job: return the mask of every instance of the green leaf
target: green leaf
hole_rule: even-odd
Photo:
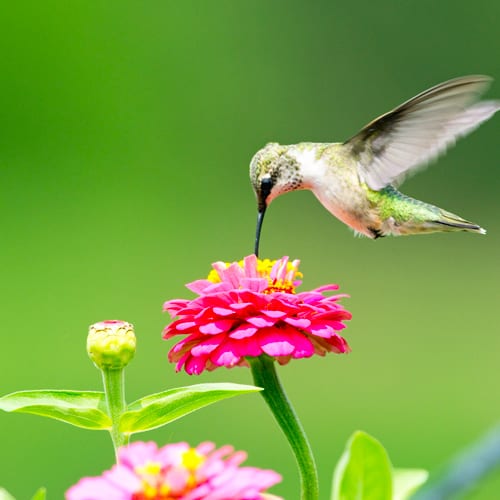
[[[113,424],[106,412],[105,396],[103,392],[85,391],[43,390],[35,390],[33,391],[22,391],[13,393],[0,398],[0,411],[13,412],[33,414],[59,420],[83,428],[95,430],[109,430]]]
[[[45,500],[46,498],[46,489],[42,487],[38,490],[37,491],[32,498],[32,500]]]
[[[46,498],[46,489],[43,487],[38,490],[37,491],[32,498],[32,500],[45,500]]]
[[[128,434],[145,431],[160,427],[166,424],[201,408],[221,400],[239,395],[259,391],[263,389],[254,386],[225,383],[213,383],[209,384],[201,384],[172,389],[142,398],[130,404],[127,411],[121,415],[119,428],[121,432]]]
[[[357,431],[352,435],[340,460],[336,467],[334,475],[332,500],[387,500],[392,498],[392,468],[386,450],[376,439],[361,431]]]
[[[46,489],[42,487],[38,490],[37,491],[32,498],[32,500],[45,500],[46,498]],[[15,500],[15,498],[11,495],[5,489],[0,487],[0,500]]]
[[[15,496],[14,498],[8,491],[3,488],[0,487],[0,500],[15,500]]]
[[[418,469],[394,469],[393,474],[394,500],[408,500],[427,480],[429,475],[426,470]]]

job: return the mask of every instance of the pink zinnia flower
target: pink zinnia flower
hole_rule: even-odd
[[[286,364],[293,358],[310,357],[314,354],[323,355],[327,352],[344,353],[350,350],[346,340],[337,333],[345,327],[343,321],[351,318],[351,314],[337,302],[342,295],[323,295],[326,291],[338,290],[338,285],[326,285],[311,291],[295,293],[295,288],[301,283],[294,278],[302,276],[298,271],[299,260],[290,262],[287,257],[274,261],[257,259],[254,254],[237,263],[227,264],[220,262],[213,264],[214,269],[206,279],[187,284],[187,288],[199,295],[193,300],[176,299],[166,302],[164,307],[176,320],[165,328],[163,338],[168,339],[177,335],[187,336],[174,346],[169,353],[169,360],[176,363],[177,372],[183,368],[190,374],[199,374],[205,369],[212,370],[220,366],[248,366],[245,357],[254,357],[265,354],[275,358],[281,364]]]
[[[120,448],[118,452],[118,463],[100,476],[83,478],[66,492],[66,500],[172,500],[176,499],[191,500],[259,500],[265,498],[263,491],[281,481],[281,476],[272,470],[264,470],[251,467],[238,467],[246,458],[246,452],[235,452],[231,446],[226,446],[216,449],[213,443],[205,442],[193,449],[186,443],[169,444],[159,449],[154,442],[135,442],[126,447]]]

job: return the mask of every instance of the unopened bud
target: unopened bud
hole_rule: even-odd
[[[87,341],[87,351],[89,356],[98,368],[103,369],[117,369],[124,368],[134,356],[136,349],[136,338],[134,332],[133,325],[127,322],[118,320],[108,320],[96,323],[90,326]]]

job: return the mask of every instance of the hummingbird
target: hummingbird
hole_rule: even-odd
[[[250,165],[250,178],[257,199],[258,209],[255,246],[257,256],[262,225],[267,206],[279,195],[296,190],[311,190],[325,208],[357,233],[375,239],[389,235],[406,235],[448,231],[466,231],[483,234],[487,233],[482,227],[436,206],[414,199],[399,192],[397,188],[407,176],[413,173],[441,154],[459,138],[471,132],[500,109],[500,100],[478,101],[479,97],[488,87],[492,79],[488,76],[475,75],[456,78],[437,85],[419,94],[369,123],[346,142],[328,143],[305,142],[289,145],[270,143],[254,155]]]

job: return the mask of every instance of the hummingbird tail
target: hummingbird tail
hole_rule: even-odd
[[[441,227],[441,231],[464,231],[477,233],[482,234],[486,234],[486,230],[480,226],[464,219],[454,214],[440,209],[440,218],[436,220],[431,221]]]

